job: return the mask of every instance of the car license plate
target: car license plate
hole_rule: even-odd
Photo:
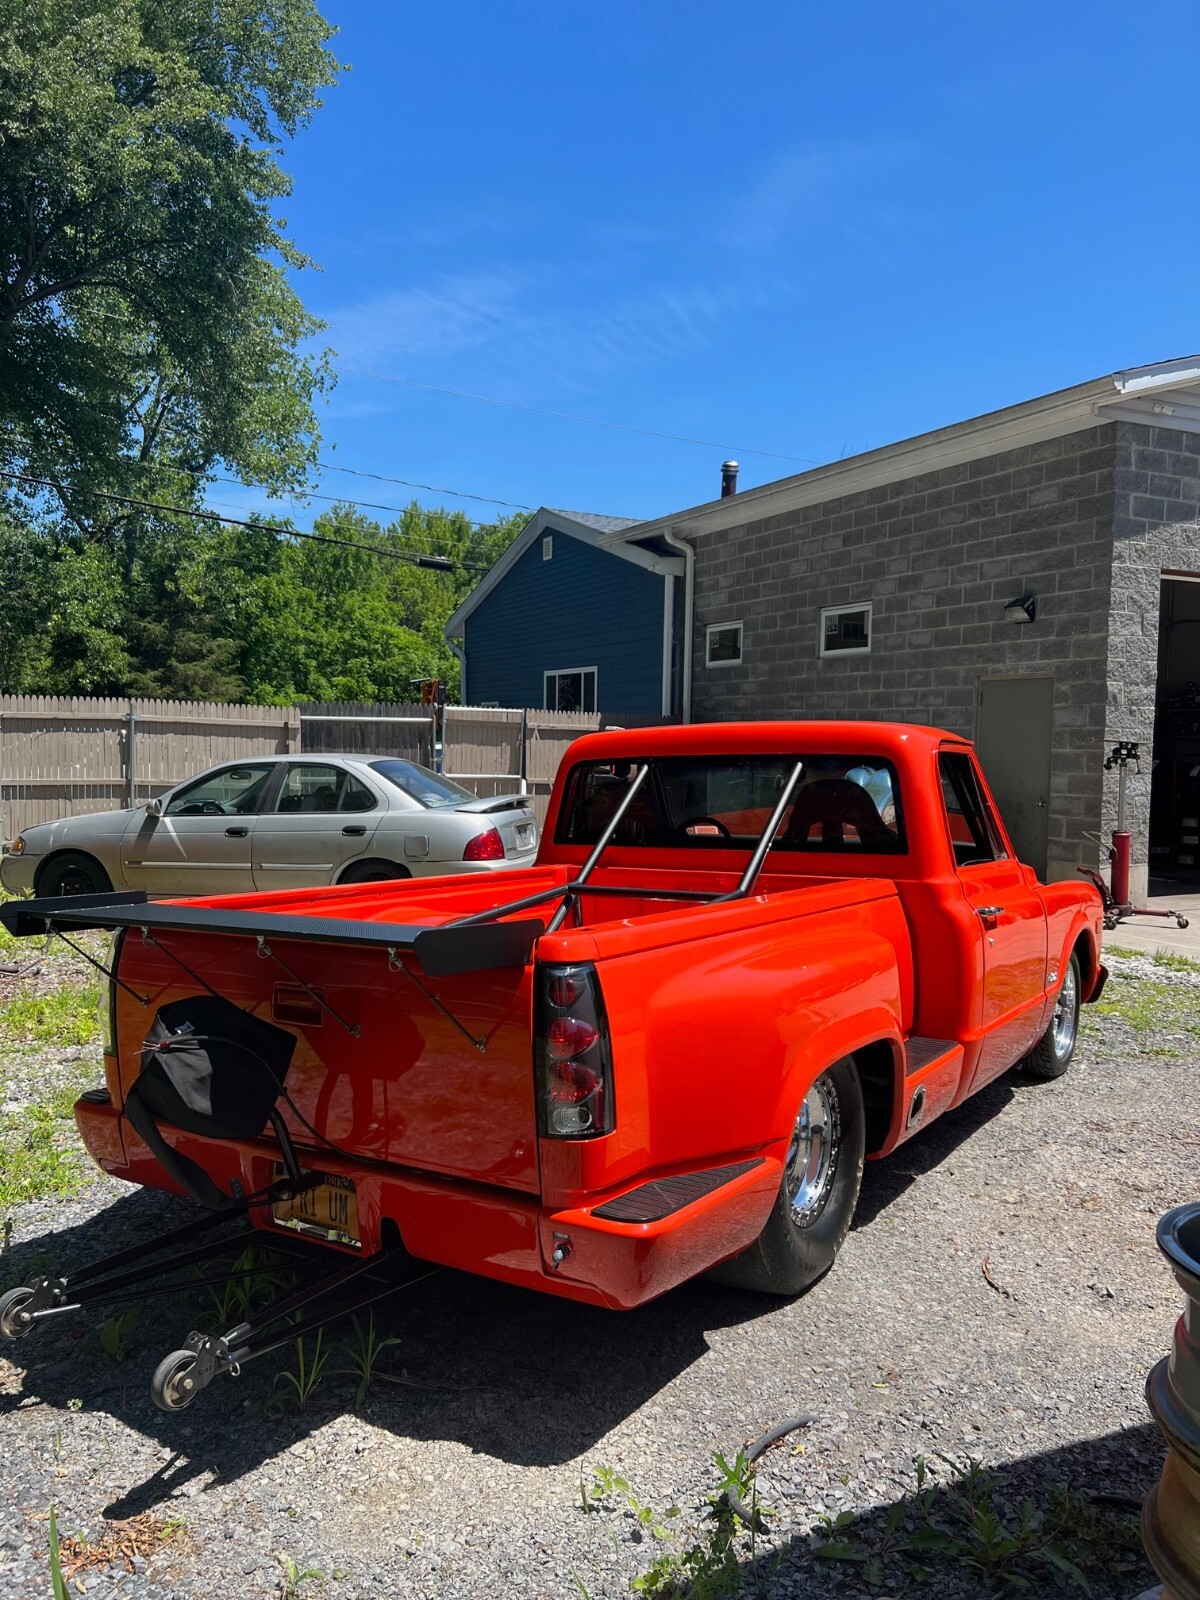
[[[533,832],[531,825],[524,824],[522,825],[517,825],[516,832],[517,841],[520,848],[531,848]]]
[[[361,1248],[355,1181],[343,1176],[322,1174],[320,1183],[288,1200],[275,1201],[273,1213],[275,1222],[301,1233]],[[277,1168],[277,1179],[285,1176],[283,1168]]]

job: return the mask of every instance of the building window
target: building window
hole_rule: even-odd
[[[593,667],[574,669],[564,669],[544,673],[544,708],[550,710],[578,712],[594,712],[597,708],[597,669]]]
[[[821,639],[820,652],[822,656],[847,651],[870,651],[872,604],[867,603],[853,606],[824,608],[821,613]]]
[[[709,625],[706,630],[706,665],[710,667],[736,665],[742,661],[742,622]]]
[[[551,561],[553,558],[553,535],[545,535],[542,540],[542,555],[543,561]]]

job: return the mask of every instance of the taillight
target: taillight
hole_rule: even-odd
[[[470,861],[501,860],[505,858],[505,848],[499,832],[494,827],[490,828],[476,836],[467,843],[463,853],[463,860]]]
[[[590,1138],[611,1132],[614,1126],[611,1048],[606,1015],[595,968],[591,965],[565,966],[540,965],[538,969],[536,1040],[535,1044],[538,1081],[539,1128],[543,1137],[562,1139]]]

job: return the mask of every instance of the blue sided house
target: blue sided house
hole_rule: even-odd
[[[463,663],[463,704],[599,712],[614,720],[643,718],[657,720],[675,715],[681,650],[683,560],[660,539],[643,544],[624,542],[619,535],[637,525],[629,520],[542,508],[447,622],[444,635]]]

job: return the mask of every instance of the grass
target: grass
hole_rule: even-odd
[[[1200,1011],[1195,990],[1191,986],[1181,987],[1148,979],[1111,980],[1093,1010],[1100,1016],[1119,1020],[1147,1039],[1147,1053],[1167,1057],[1178,1057],[1185,1053],[1179,1046],[1190,1045],[1192,1052],[1200,1038]]]
[[[19,1204],[51,1197],[65,1197],[80,1191],[91,1179],[91,1165],[80,1146],[73,1118],[73,1106],[80,1092],[94,1083],[96,1069],[89,1065],[78,1069],[73,1080],[59,1085],[42,1099],[16,1113],[0,1116],[0,1214]]]
[[[64,986],[45,994],[18,993],[0,1004],[0,1042],[30,1043],[61,1047],[89,1045],[99,1039],[99,1009],[102,991],[102,985],[96,981]]]
[[[1126,958],[1137,957],[1148,958],[1155,965],[1165,970],[1200,973],[1200,963],[1176,952],[1160,949],[1152,954],[1145,951],[1134,950],[1105,943],[1104,953]]]

